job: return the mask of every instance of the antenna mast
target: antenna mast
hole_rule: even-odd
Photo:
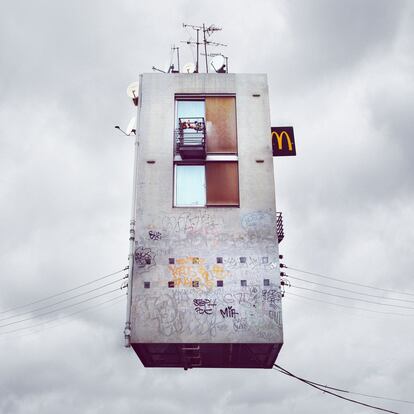
[[[210,41],[208,39],[213,33],[217,31],[221,31],[222,29],[213,25],[207,27],[203,22],[203,26],[192,25],[183,23],[184,28],[190,27],[197,32],[196,42],[190,40],[186,41],[182,41],[182,43],[191,44],[196,44],[197,49],[196,68],[195,72],[198,73],[199,71],[199,46],[203,44],[204,46],[204,50],[206,69],[206,73],[208,73],[208,64],[207,55],[208,57],[207,49],[207,45],[216,46],[221,46],[225,47],[228,45]],[[199,33],[201,29],[203,32],[203,42],[199,42]]]

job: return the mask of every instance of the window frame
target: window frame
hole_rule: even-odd
[[[234,97],[235,113],[235,119],[234,117],[235,127],[236,152],[228,153],[221,153],[217,152],[207,153],[205,160],[183,160],[179,154],[176,154],[175,145],[175,138],[173,142],[174,147],[173,152],[173,166],[174,170],[173,177],[173,197],[172,204],[173,208],[212,208],[216,207],[221,208],[225,207],[230,208],[240,208],[240,171],[238,151],[237,116],[237,99],[236,94],[214,94],[175,94],[174,99],[174,128],[177,128],[178,122],[178,106],[180,101],[204,101],[204,119],[207,124],[206,115],[206,97]],[[208,162],[229,162],[236,163],[237,167],[237,184],[238,204],[208,204],[208,193],[207,168]],[[177,205],[177,171],[176,167],[184,165],[204,166],[205,177],[204,181],[205,201],[205,205]]]

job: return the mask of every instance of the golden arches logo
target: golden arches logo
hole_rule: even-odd
[[[293,151],[293,146],[292,141],[289,134],[285,131],[284,130],[279,133],[274,131],[272,131],[271,136],[273,141],[273,137],[275,136],[276,138],[278,149],[281,150],[283,149],[283,139],[285,136],[287,143],[289,152]]]

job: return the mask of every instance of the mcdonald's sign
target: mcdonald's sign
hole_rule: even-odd
[[[272,142],[273,156],[296,156],[296,150],[294,138],[294,134],[293,127],[271,127],[271,136]]]

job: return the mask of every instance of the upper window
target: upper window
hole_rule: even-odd
[[[176,128],[178,128],[178,121],[181,117],[181,119],[196,118],[205,118],[205,100],[179,100],[175,102],[177,102],[176,115],[177,113],[176,120]]]
[[[239,206],[239,193],[237,147],[236,112],[235,96],[207,96],[194,98],[181,97],[176,100],[176,116],[175,153],[178,157],[174,161],[175,178],[174,205],[178,207],[201,206]]]

